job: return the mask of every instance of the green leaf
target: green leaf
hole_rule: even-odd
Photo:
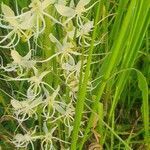
[[[142,112],[144,124],[145,134],[145,140],[147,141],[149,138],[149,109],[148,94],[148,85],[146,79],[140,71],[137,71],[138,80],[138,84],[140,91],[141,89],[143,102],[142,107]]]

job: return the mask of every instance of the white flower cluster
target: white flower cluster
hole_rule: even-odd
[[[36,141],[40,141],[42,150],[47,150],[62,149],[57,147],[57,143],[60,143],[60,147],[64,145],[66,150],[69,145],[70,136],[72,131],[75,112],[75,108],[76,100],[80,77],[81,69],[83,77],[86,63],[88,50],[91,40],[91,33],[94,26],[94,20],[89,20],[87,16],[89,11],[97,2],[91,4],[90,0],[81,0],[75,5],[73,0],[69,2],[64,0],[31,0],[31,2],[27,8],[23,8],[19,13],[18,9],[15,13],[8,5],[1,3],[0,27],[6,35],[0,36],[0,47],[4,49],[9,49],[12,62],[5,64],[4,58],[0,57],[1,63],[0,69],[6,73],[2,78],[8,82],[13,81],[26,90],[18,91],[18,94],[11,99],[12,113],[13,117],[18,121],[18,128],[22,128],[23,132],[16,131],[17,133],[12,140],[12,142],[18,149],[23,148],[27,149],[31,146],[33,150]],[[50,49],[54,49],[54,53],[46,59],[39,59],[38,50],[39,49],[43,50],[45,45],[42,45],[41,39],[47,28],[47,20],[54,26],[59,26],[62,33],[60,38],[55,32],[52,32],[46,37],[51,45]],[[32,120],[33,122],[38,121],[40,125],[33,131],[24,126],[25,123]],[[17,47],[22,41],[26,43],[29,50],[23,57],[22,53],[25,50],[21,50]],[[57,78],[58,80],[55,84],[55,81],[49,82],[50,77]],[[92,84],[89,82],[89,91],[92,90]],[[57,128],[61,129],[63,133],[58,133]],[[94,45],[100,44],[98,38]],[[52,65],[50,66],[45,64],[51,64],[55,63],[56,68]],[[82,56],[85,60],[80,60]],[[81,135],[82,137],[82,131],[80,131]],[[53,62],[54,58],[56,62]],[[35,124],[32,128],[36,126]]]

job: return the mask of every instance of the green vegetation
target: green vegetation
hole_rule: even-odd
[[[98,0],[29,0],[25,1],[21,0],[1,0],[0,17],[0,149],[5,150],[10,150],[14,149],[23,150],[100,150],[150,150],[150,110],[149,106],[150,66],[150,4],[149,0],[126,0],[122,1],[114,0],[110,1],[106,0],[96,1]]]

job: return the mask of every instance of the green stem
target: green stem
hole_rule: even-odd
[[[76,146],[78,137],[78,134],[80,126],[82,115],[82,114],[84,107],[84,102],[86,94],[86,90],[89,77],[90,72],[90,68],[92,59],[92,55],[94,47],[94,41],[96,37],[97,26],[95,26],[94,30],[92,36],[91,46],[90,47],[88,57],[86,68],[84,78],[82,83],[80,83],[80,85],[83,84],[81,85],[83,86],[79,86],[78,100],[77,101],[75,112],[75,118],[73,131],[72,135],[71,150],[76,150]],[[97,10],[95,22],[95,25],[97,24],[99,17],[100,5],[99,5]]]

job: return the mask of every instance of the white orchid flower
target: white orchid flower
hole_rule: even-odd
[[[8,79],[4,79],[4,80],[9,81],[25,81],[29,82],[29,86],[27,90],[27,95],[34,98],[41,95],[48,95],[49,93],[49,92],[48,88],[53,91],[55,91],[55,89],[47,83],[43,81],[43,79],[47,74],[51,72],[52,71],[45,71],[41,73],[39,73],[39,72],[35,67],[33,68],[34,74],[34,75],[30,77],[24,78],[26,77],[22,77],[20,76],[15,78],[4,75],[2,75]]]
[[[52,20],[53,22],[61,24],[59,21],[58,21],[52,16],[46,12],[46,10],[50,5],[54,4],[55,0],[42,0],[44,1],[38,0],[32,0],[30,5],[29,6],[29,10],[25,12],[22,11],[22,13],[17,15],[15,15],[14,11],[8,6],[2,3],[1,8],[2,6],[2,12],[3,14],[1,19],[0,20],[0,27],[11,31],[5,36],[1,36],[0,44],[5,43],[8,39],[10,42],[6,45],[2,46],[1,44],[0,47],[7,48],[15,47],[19,42],[20,40],[20,38],[25,39],[29,42],[28,43],[29,47],[30,47],[29,39],[33,36],[34,36],[37,38],[45,29],[46,25],[44,16],[46,16]]]
[[[32,150],[34,150],[34,146],[33,142],[36,141],[36,140],[42,138],[39,136],[37,136],[35,135],[36,131],[36,127],[32,132],[30,131],[25,134],[19,134],[21,133],[16,134],[11,142],[13,143],[11,144],[14,144],[17,149],[19,148],[23,148],[28,149],[28,145],[31,144]]]
[[[33,19],[35,27],[35,36],[38,37],[40,33],[42,33],[45,29],[46,25],[44,16],[45,16],[49,18],[55,23],[62,24],[59,21],[52,16],[46,12],[46,10],[50,5],[54,4],[56,0],[32,0],[31,4],[29,6],[30,10],[27,12],[31,12],[32,14]]]
[[[67,31],[67,36],[71,39],[73,40],[74,36],[76,38],[78,38],[79,45],[80,45],[84,47],[89,47],[91,42],[91,37],[90,33],[94,27],[94,21],[93,21],[87,20],[89,21],[84,22],[86,23],[82,22],[82,23],[78,25],[78,28],[76,28],[73,26],[72,25],[72,30]],[[95,46],[101,42],[95,42],[94,44]]]
[[[77,24],[79,25],[81,23],[81,19],[83,14],[84,13],[86,12],[94,6],[97,2],[96,2],[89,7],[87,9],[86,6],[87,5],[89,4],[91,0],[80,0],[76,6],[74,7],[76,8],[66,6],[61,4],[55,4],[55,7],[59,14],[65,17],[69,17],[68,18],[65,22],[64,24],[68,23],[69,21],[75,17],[77,18]]]
[[[14,137],[13,141],[12,142],[15,146],[17,148],[26,148],[26,150],[29,144],[30,142],[33,150],[34,150],[34,146],[32,141],[32,137],[30,135],[26,134],[25,135],[21,134],[16,134]]]
[[[70,143],[62,140],[61,139],[54,136],[53,135],[57,127],[57,126],[52,128],[49,132],[49,130],[46,124],[46,122],[43,123],[43,128],[44,134],[42,138],[41,147],[42,150],[55,150],[56,149],[53,143],[56,141],[57,142],[59,142],[57,141],[62,142],[67,144],[71,144]]]
[[[72,55],[82,55],[74,50],[74,46],[73,43],[67,41],[67,37],[66,36],[63,40],[63,44],[61,44],[51,33],[50,36],[49,36],[51,41],[56,44],[57,49],[58,53],[59,56],[61,53],[61,64],[66,61],[68,62],[68,60],[71,64],[75,64],[75,63],[74,59]]]
[[[73,95],[75,94],[75,92],[76,94],[79,88],[79,78],[78,78],[74,76],[69,77],[71,78],[67,78],[66,84],[70,87],[71,91],[70,89],[70,95],[74,94]]]
[[[91,32],[94,26],[94,21],[89,21],[87,22],[86,23],[79,26],[79,31],[77,37],[79,37],[79,41],[80,45],[84,45],[81,43],[81,40],[85,40],[88,39],[89,41],[89,38],[91,42],[91,37],[88,37],[91,35],[89,33]],[[84,42],[85,45],[87,45],[87,42]],[[88,46],[90,44],[89,42]]]
[[[65,37],[62,44],[57,40],[55,36],[51,33],[49,36],[50,40],[56,45],[57,51],[55,54],[44,60],[38,61],[36,62],[43,63],[49,61],[55,57],[59,56],[60,54],[61,59],[60,63],[65,62],[63,61],[68,61],[73,64],[75,64],[75,63],[74,59],[72,55],[82,55],[74,50],[74,46],[73,43],[67,41],[67,37]]]
[[[60,101],[56,100],[57,95],[58,96],[60,97],[58,91],[59,93],[60,88],[58,85],[58,87],[52,94],[47,96],[45,100],[43,102],[43,116],[44,116],[46,120],[52,118],[56,116],[54,116],[56,111],[60,113],[62,113],[64,111],[64,107],[67,105],[65,103]]]
[[[73,124],[75,112],[75,109],[71,102],[68,104],[67,104],[65,108],[61,110],[63,111],[60,112],[60,116],[56,119],[55,118],[54,122],[59,119],[63,119],[62,120],[64,124],[67,128],[69,132],[69,137],[73,128]]]
[[[36,111],[36,110],[38,106],[38,105],[42,104],[42,97],[38,97],[40,98],[36,98],[35,100],[31,99],[27,99],[22,101],[17,101],[19,100],[13,99],[11,100],[11,104],[13,108],[13,110],[15,117],[19,123],[21,123],[26,120],[27,120],[34,115],[37,120],[38,117]]]
[[[63,122],[65,126],[68,130],[68,136],[67,134],[68,138],[70,136],[73,129],[73,125],[75,112],[75,107],[73,105],[73,101],[72,101],[68,104],[67,105],[64,112],[63,111],[61,115],[63,115],[59,117],[62,118]],[[80,136],[84,135],[83,134],[81,130],[78,132],[80,132]],[[83,122],[80,123],[83,124]]]
[[[3,15],[1,16],[3,16],[3,20],[0,21],[5,21],[9,23],[9,26],[7,26],[11,28],[12,26],[12,29],[19,29],[17,28],[24,30],[25,30],[29,29],[33,27],[33,21],[32,23],[29,19],[31,15],[31,13],[26,13],[22,15],[18,16],[15,16],[15,14],[13,10],[8,6],[6,4],[2,3],[1,6],[2,11]],[[6,26],[1,26],[4,27]]]
[[[67,62],[62,64],[62,69],[63,69],[65,73],[63,74],[66,76],[68,76],[70,72],[72,72],[74,70],[74,66],[76,65],[72,65]]]
[[[45,82],[43,80],[44,77],[52,71],[45,71],[41,73],[39,73],[39,72],[35,67],[34,70],[34,76],[33,76],[29,78],[28,79],[28,83],[29,81],[30,85],[27,91],[28,95],[29,93],[29,96],[32,91],[33,95],[35,95],[35,97],[37,96],[42,92],[44,92],[44,94],[48,93],[48,90],[44,87],[47,86],[51,89],[54,90],[52,87]]]
[[[72,17],[72,18],[76,16],[74,15],[80,15],[84,12],[86,11],[85,6],[92,0],[80,0],[75,8],[73,8],[59,4],[55,4],[55,6],[60,15],[67,17]]]
[[[69,103],[66,108],[65,112],[61,115],[65,116],[63,117],[65,126],[70,127],[73,121],[74,121],[75,109],[73,105],[71,104],[73,103]]]
[[[16,46],[19,42],[21,37],[23,37],[28,40],[32,36],[29,33],[30,30],[31,32],[33,25],[33,23],[31,19],[28,18],[31,18],[31,13],[26,13],[26,14],[19,17],[15,16],[15,14],[13,10],[8,6],[3,3],[1,5],[2,13],[4,13],[0,16],[2,16],[0,19],[0,27],[9,31],[9,33],[7,35],[3,36],[1,36],[0,45],[0,47],[7,48],[11,48]],[[8,44],[4,45],[1,45],[5,43],[6,43]],[[8,41],[6,40],[11,41],[7,43],[7,42]],[[28,30],[28,34],[27,32]]]
[[[78,61],[75,65],[71,65],[67,63],[64,63],[63,66],[64,72],[65,82],[68,87],[70,87],[70,95],[72,95],[76,94],[79,88],[79,81],[81,68],[82,66],[82,74],[84,77],[84,73],[86,65],[87,60],[86,59],[83,63],[83,66],[81,62],[82,61]],[[89,81],[87,86],[87,90],[90,91],[94,88],[92,86],[92,81]]]
[[[3,61],[1,57],[1,69],[3,69],[8,72],[13,71],[18,71],[19,69],[19,72],[16,72],[20,75],[18,76],[23,76],[25,74],[31,69],[33,69],[36,63],[36,61],[32,60],[31,55],[31,51],[28,52],[25,56],[21,56],[16,50],[11,50],[11,56],[13,60],[13,62],[8,64],[6,64],[8,65],[4,67],[3,65]]]
[[[72,65],[68,63],[64,63],[62,66],[62,67],[64,70],[66,74],[67,79],[68,78],[72,75],[76,76],[78,78],[80,76],[81,62],[82,61],[78,61],[75,65]],[[83,63],[83,67],[85,67],[86,61],[86,59]]]
[[[64,63],[62,66],[62,68],[64,72],[65,81],[66,85],[68,85],[73,93],[77,92],[78,90],[79,77],[80,73],[81,65],[81,61],[80,61],[75,65],[71,65],[68,63]]]
[[[78,61],[75,65],[71,65],[67,63],[64,63],[62,66],[64,72],[65,82],[70,88],[72,92],[76,93],[78,91],[78,87],[80,74],[81,67],[83,68],[82,73],[84,76],[84,69],[86,65],[86,59],[83,63],[83,67],[81,61]]]
[[[53,138],[56,138],[52,136],[54,135],[53,134],[57,127],[57,126],[53,128],[49,131],[47,127],[46,122],[44,122],[43,125],[43,130],[45,134],[43,137],[43,139],[41,143],[41,149],[44,150],[51,150],[55,149],[54,145],[53,144]]]

